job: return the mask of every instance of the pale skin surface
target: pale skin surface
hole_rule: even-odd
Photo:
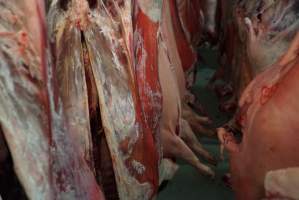
[[[163,152],[164,157],[172,158],[173,157],[180,158],[186,161],[197,169],[201,173],[206,174],[210,176],[214,176],[214,172],[208,167],[202,164],[196,156],[183,140],[177,134],[176,130],[179,125],[180,115],[180,99],[175,78],[172,74],[173,72],[170,70],[166,55],[159,51],[159,69],[160,83],[162,88],[163,100],[163,107],[161,123],[161,137]],[[164,78],[166,75],[168,78]]]
[[[174,35],[172,31],[171,20],[169,10],[165,8],[168,8],[168,4],[166,0],[164,6],[164,10],[162,18],[162,38],[159,42],[159,77],[162,90],[163,102],[162,107],[163,109],[161,123],[161,137],[164,157],[171,158],[180,158],[186,161],[197,169],[201,173],[214,177],[214,172],[209,167],[202,164],[194,153],[195,152],[202,156],[212,163],[216,163],[214,159],[201,145],[198,141],[188,122],[182,117],[185,117],[193,120],[193,124],[205,122],[208,123],[208,118],[196,117],[195,113],[190,110],[186,109],[186,105],[182,106],[182,100],[186,91],[184,75],[176,48]],[[204,128],[197,126],[199,130],[204,131]]]
[[[298,80],[299,72],[298,49],[299,33],[286,54],[279,62],[257,77],[247,88],[243,94],[240,103],[240,107],[250,105],[244,116],[245,120],[243,126],[243,138],[241,144],[237,144],[232,135],[223,129],[219,129],[218,135],[221,142],[230,154],[230,158],[233,188],[236,192],[237,199],[249,200],[262,198],[265,193],[263,186],[265,175],[268,171],[295,166],[299,165],[299,157],[293,154],[299,151],[298,142],[299,138],[298,134],[299,128],[297,115],[299,111],[299,107],[297,101],[299,95]],[[263,89],[265,86],[271,88],[266,95]]]

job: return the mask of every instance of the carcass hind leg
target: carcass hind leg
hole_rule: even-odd
[[[162,137],[163,145],[163,149],[164,157],[173,158],[178,158],[182,159],[186,161],[193,166],[198,170],[200,174],[203,174],[212,177],[216,176],[215,175],[211,168],[201,163],[199,159],[197,157],[192,151],[184,142],[181,138],[174,134],[172,134],[166,130],[162,130],[162,131],[161,135],[165,137],[163,139]]]
[[[188,105],[184,104],[182,108],[182,118],[186,120],[190,125],[193,131],[197,133],[200,133],[206,136],[211,137],[216,136],[216,131],[210,128],[204,126],[204,125],[208,126],[212,124],[211,120],[207,117],[202,117],[195,113]]]
[[[196,137],[189,124],[186,120],[182,119],[181,120],[181,127],[180,136],[187,145],[197,154],[201,156],[205,159],[210,163],[214,165],[218,164],[217,163],[217,160],[206,150],[204,148],[200,143]]]

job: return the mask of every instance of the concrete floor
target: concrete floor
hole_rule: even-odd
[[[233,200],[233,194],[231,189],[224,185],[221,179],[224,174],[228,172],[228,161],[227,158],[225,160],[220,162],[215,169],[216,175],[216,180],[211,180],[206,177],[201,176],[193,167],[182,161],[178,161],[180,167],[175,176],[159,194],[157,200],[200,200],[198,199],[207,200]],[[194,94],[198,97],[201,103],[206,110],[209,116],[213,121],[216,128],[228,120],[230,116],[220,112],[218,109],[219,104],[214,92],[206,87],[209,80],[218,66],[216,57],[217,51],[203,47],[200,51],[200,55],[204,58],[204,62],[199,63],[199,70],[197,80],[193,90]],[[202,138],[201,143],[214,155],[219,157],[219,142],[215,139]]]

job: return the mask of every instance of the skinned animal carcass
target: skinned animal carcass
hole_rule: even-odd
[[[161,114],[161,91],[158,79],[157,56],[157,37],[161,8],[161,1],[127,1],[59,0],[52,2],[48,15],[53,61],[56,67],[55,75],[58,80],[59,92],[62,97],[62,104],[67,116],[70,132],[77,142],[78,147],[85,156],[86,161],[95,173],[98,183],[102,185],[105,195],[107,199],[150,199],[154,197],[158,189],[159,139],[159,122]]]
[[[195,1],[189,0],[176,0],[177,10],[180,20],[182,28],[187,39],[189,43],[192,47],[196,49],[204,40],[206,40],[212,43],[215,43],[217,39],[217,25],[216,20],[217,18],[218,0],[199,0]]]
[[[217,29],[217,25],[216,21],[217,17],[218,1],[216,0],[199,0],[195,1],[189,0],[177,0],[169,2],[170,4],[173,28],[175,35],[175,41],[177,44],[179,54],[182,64],[183,69],[185,73],[187,88],[191,88],[195,82],[197,71],[196,63],[201,57],[197,54],[197,50],[200,45],[207,41],[211,44],[216,44],[218,39]],[[193,97],[189,99],[189,103],[195,108],[199,108],[200,106],[195,104],[199,103],[194,101],[197,100]],[[198,111],[202,112],[204,110],[200,109]],[[190,92],[187,94],[192,96]]]
[[[217,22],[216,27],[218,37],[219,49],[219,62],[220,66],[210,81],[210,84],[214,83],[216,80],[221,79],[227,82],[230,80],[232,71],[231,73],[232,64],[234,53],[234,49],[236,44],[235,39],[237,39],[236,34],[235,36],[236,31],[233,22],[234,5],[236,4],[235,0],[228,0],[230,1],[222,0],[218,0],[218,6],[216,14],[216,18]]]
[[[179,56],[181,60],[183,69],[185,73],[188,88],[192,86],[195,80],[196,74],[196,70],[195,63],[197,62],[198,56],[196,53],[197,48],[204,40],[204,38],[214,43],[213,39],[216,40],[216,22],[217,0],[204,0],[200,1],[182,0],[173,0],[169,2],[170,6],[173,30],[175,34],[175,41],[178,48]]]
[[[229,152],[230,156],[230,165],[232,177],[232,184],[235,191],[237,199],[250,200],[260,199],[265,195],[264,186],[265,175],[270,171],[299,166],[299,157],[293,154],[299,150],[298,141],[298,119],[296,116],[299,111],[299,107],[296,99],[299,94],[298,86],[299,66],[298,47],[299,41],[299,36],[298,32],[295,38],[291,43],[291,46],[287,52],[280,60],[256,77],[245,90],[240,101],[240,113],[237,120],[242,128],[243,135],[241,144],[237,143],[235,138],[223,128],[219,129],[218,134],[221,142]]]
[[[191,70],[192,70],[197,59],[194,49],[192,48],[192,44],[188,39],[189,36],[185,34],[184,28],[182,25],[181,21],[180,16],[183,12],[179,13],[179,7],[178,7],[180,3],[175,0],[170,0],[169,3],[169,7],[171,15],[171,19],[172,29],[175,35],[175,41],[183,69],[185,72]]]
[[[299,24],[297,19],[298,11],[298,1],[289,1],[281,0],[277,1],[267,0],[257,0],[253,1],[245,0],[240,1],[233,1],[230,3],[220,1],[220,14],[222,21],[220,26],[223,31],[220,41],[221,66],[217,75],[226,77],[224,79],[231,83],[235,92],[230,102],[237,101],[246,87],[253,78],[273,64],[285,53],[299,28]]]
[[[219,30],[217,30],[217,21],[219,5],[219,0],[203,0],[199,2],[203,3],[202,4],[202,8],[204,17],[204,21],[203,34],[205,35],[205,39],[209,41],[213,44],[217,42],[218,38],[218,34]]]
[[[204,24],[204,15],[203,13],[201,1],[183,0],[176,0],[176,6],[182,29],[183,30],[188,42],[194,47],[196,47],[199,43],[201,39],[202,35],[202,31]]]
[[[69,135],[66,127],[65,118],[61,104],[61,100],[58,95],[56,82],[53,78],[53,70],[48,53],[48,45],[46,36],[44,4],[42,0],[30,0],[26,1],[16,0],[10,1],[0,1],[0,118],[0,122],[2,130],[13,160],[14,168],[19,180],[25,191],[28,199],[43,199],[47,200],[56,199],[105,199],[90,169],[85,161],[81,152],[77,151],[73,138]]]
[[[221,30],[219,33],[219,62],[220,66],[214,75],[209,84],[213,84],[216,80],[221,79],[225,81],[226,85],[222,86],[219,88],[215,87],[216,91],[220,97],[224,97],[226,93],[232,93],[231,97],[220,104],[220,110],[227,112],[235,111],[237,104],[237,102],[244,89],[253,77],[252,69],[248,66],[248,58],[246,48],[247,43],[246,38],[246,28],[244,31],[244,15],[241,15],[245,8],[240,8],[238,3],[240,2],[235,0],[226,1],[220,0],[219,2],[217,18],[218,22],[217,24],[218,26],[217,30]]]
[[[263,1],[240,1],[238,7],[240,9],[238,17],[240,17],[239,30],[240,37],[245,36],[246,42],[246,49],[250,66],[253,70],[253,74],[256,75],[263,71],[268,67],[275,63],[287,50],[289,48],[290,44],[298,30],[299,24],[297,19],[298,13],[298,1],[287,1],[283,0],[277,1],[265,0]],[[241,9],[245,7],[245,11]]]
[[[191,51],[189,55],[193,55],[192,52],[191,44],[187,42],[183,42],[183,38],[178,36],[179,28],[178,13],[177,13],[176,5],[174,1],[164,2],[164,8],[165,12],[161,21],[161,34],[162,38],[159,42],[160,46],[164,48],[167,53],[166,54],[170,63],[171,69],[174,73],[175,79],[177,83],[175,84],[178,89],[180,99],[182,106],[182,117],[189,122],[195,132],[202,133],[206,133],[210,136],[213,135],[213,132],[201,126],[202,123],[206,125],[210,123],[209,119],[205,117],[201,117],[194,112],[188,105],[188,103],[194,103],[194,100],[189,101],[188,96],[192,94],[187,90],[188,86],[186,74],[185,67],[195,67],[194,64],[185,62],[188,59],[192,61],[193,57],[183,56],[180,53],[180,44],[185,43]],[[160,77],[160,80],[164,77]],[[177,42],[181,40],[182,42]]]

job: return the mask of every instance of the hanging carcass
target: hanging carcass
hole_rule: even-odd
[[[80,151],[85,155],[85,159],[91,169],[95,172],[98,183],[102,185],[105,194],[108,199],[150,199],[155,195],[158,185],[159,144],[158,140],[159,124],[161,112],[161,98],[157,64],[157,43],[156,39],[161,8],[159,1],[122,1],[62,0],[52,2],[48,14],[49,34],[51,41],[53,62],[56,67],[55,76],[58,80],[59,92],[62,97],[62,104],[67,116],[68,126],[70,132],[76,140]]]
[[[228,151],[230,155],[230,166],[232,177],[232,183],[237,199],[252,200],[263,198],[265,193],[264,188],[264,181],[267,173],[270,171],[299,166],[299,157],[294,154],[298,149],[298,119],[296,116],[299,109],[298,103],[296,99],[299,94],[298,85],[299,68],[298,57],[299,34],[298,33],[292,42],[287,53],[274,64],[268,68],[254,79],[245,90],[239,102],[240,110],[237,121],[241,128],[243,134],[241,143],[238,143],[233,134],[223,128],[219,129],[218,134],[221,142]]]
[[[46,35],[44,8],[44,3],[40,0],[30,0],[26,1],[16,0],[10,1],[0,1],[0,112],[0,121],[4,136],[9,148],[13,161],[15,172],[29,199],[104,199],[103,195],[90,169],[84,159],[82,154],[77,150],[73,138],[69,135],[59,96],[57,92],[57,86],[54,77],[54,70],[48,55],[48,45]]]

